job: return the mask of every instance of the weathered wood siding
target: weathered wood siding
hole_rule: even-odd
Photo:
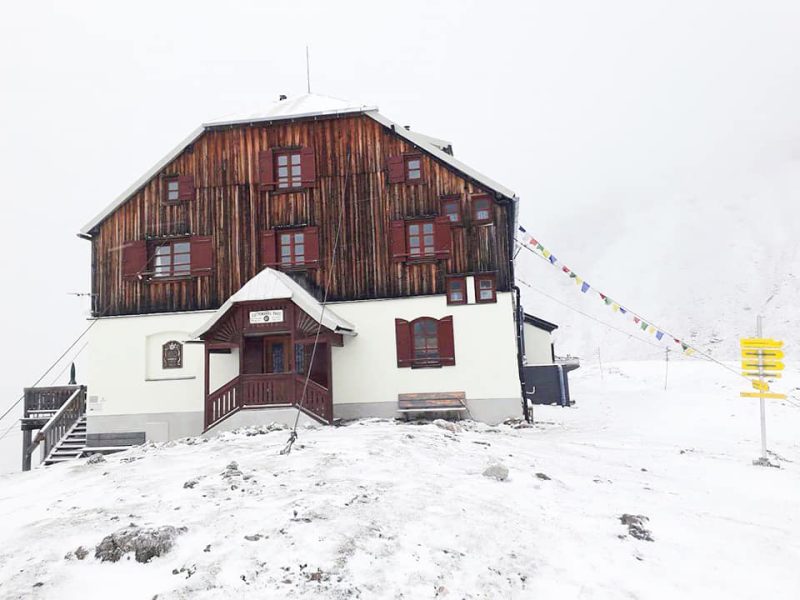
[[[320,229],[320,268],[296,275],[319,298],[331,267],[334,271],[328,296],[330,300],[347,300],[445,293],[445,274],[497,271],[498,290],[510,289],[509,219],[513,218],[511,207],[494,202],[494,224],[470,225],[469,195],[483,192],[446,165],[423,153],[423,183],[414,185],[386,183],[386,157],[416,151],[412,144],[367,116],[356,116],[221,128],[208,131],[101,224],[93,235],[93,285],[96,315],[134,314],[216,308],[260,270],[260,234],[263,229],[291,225],[317,225]],[[123,279],[121,273],[121,248],[129,241],[184,234],[213,236],[215,267],[211,276],[171,281]],[[389,251],[389,221],[440,213],[440,196],[460,194],[465,226],[452,227],[452,251],[450,260],[419,264],[393,263]],[[316,186],[305,191],[285,193],[264,191],[258,183],[258,152],[265,149],[288,146],[312,146],[316,154]],[[196,188],[195,200],[167,205],[162,200],[162,175],[193,174]],[[342,210],[342,228],[335,262],[332,255],[338,220]]]

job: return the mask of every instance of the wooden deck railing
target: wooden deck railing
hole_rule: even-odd
[[[49,457],[58,443],[64,438],[86,411],[86,388],[82,386],[72,386],[72,392],[47,422],[39,431],[31,444],[25,451],[28,460],[39,445],[44,442],[43,454],[45,459]],[[26,391],[26,402],[28,391],[37,389],[29,387]]]
[[[305,381],[304,377],[291,373],[281,373],[277,374],[244,374],[236,377],[210,394],[206,399],[205,412],[205,425],[206,429],[238,410],[242,408],[276,405],[297,405],[300,401]],[[312,381],[308,382],[303,408],[330,423],[329,391],[324,387]]]
[[[24,416],[27,418],[41,418],[48,419],[57,411],[61,408],[80,386],[59,386],[57,387],[41,387],[25,388],[24,393]]]

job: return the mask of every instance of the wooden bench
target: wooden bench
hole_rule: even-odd
[[[467,410],[465,392],[442,392],[438,393],[430,393],[398,394],[398,412],[404,415],[407,420],[409,415],[414,413],[445,412],[462,412]]]

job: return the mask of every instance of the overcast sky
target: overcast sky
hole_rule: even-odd
[[[71,2],[6,2],[0,24],[0,175],[4,213],[0,247],[5,275],[1,314],[4,343],[0,352],[0,413],[30,384],[86,325],[87,301],[67,293],[89,291],[89,243],[75,237],[77,230],[202,121],[306,91],[305,45],[311,46],[311,91],[376,105],[389,117],[422,132],[453,141],[456,156],[515,190],[521,196],[521,219],[542,238],[569,248],[569,218],[594,219],[598,236],[618,234],[613,218],[597,218],[599,206],[612,202],[617,213],[680,189],[690,179],[704,185],[744,164],[756,169],[779,157],[800,160],[800,3],[796,1],[567,1],[337,2],[189,1]],[[16,432],[0,442],[0,469],[19,460]],[[12,422],[0,421],[0,436]]]

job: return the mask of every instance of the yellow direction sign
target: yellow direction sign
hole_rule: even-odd
[[[763,358],[773,360],[784,359],[784,352],[780,350],[768,349],[744,348],[741,351],[742,358],[754,359]]]
[[[762,372],[764,373],[749,371],[742,371],[741,374],[747,377],[758,377],[762,376],[767,379],[777,379],[782,378],[782,374],[778,372]]]
[[[769,371],[782,371],[784,368],[784,363],[777,361],[754,361],[750,359],[746,360],[742,360],[742,369],[761,369]]]
[[[777,393],[771,392],[765,392],[740,392],[740,397],[757,398],[781,399],[785,399],[788,397],[784,394]]]
[[[756,348],[765,349],[770,348],[779,349],[783,347],[783,341],[765,338],[743,338],[739,340],[741,348]]]
[[[751,382],[754,389],[762,391],[769,391],[769,387],[768,383],[763,381],[757,380],[756,380],[751,381]]]

